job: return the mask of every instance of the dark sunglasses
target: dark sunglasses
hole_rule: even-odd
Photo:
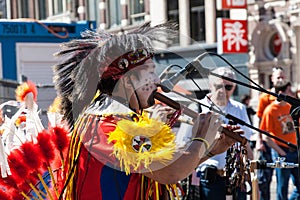
[[[222,84],[218,84],[220,85],[214,85],[215,89],[217,90],[224,87],[225,89],[225,90],[229,91],[232,90],[233,86],[233,85],[228,84],[224,85]]]
[[[273,67],[272,70],[273,72],[279,70],[283,71],[283,68],[281,67]]]

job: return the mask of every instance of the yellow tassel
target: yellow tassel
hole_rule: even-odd
[[[155,181],[155,187],[156,195],[156,199],[159,200],[159,192],[158,183],[159,182]]]
[[[83,135],[80,132],[79,134],[79,130],[83,129],[85,132],[89,124],[88,123],[84,123],[87,116],[83,116],[80,121],[78,121],[75,123],[74,130],[72,133],[71,137],[70,146],[70,150],[68,154],[69,164],[68,169],[72,169],[74,162],[74,160],[77,160],[80,151],[82,138]],[[72,193],[74,184],[73,183],[74,173],[73,173],[70,178],[70,180],[65,191],[65,199],[72,199]],[[75,166],[75,170],[76,172],[76,167],[78,166]],[[67,174],[68,177],[71,174]]]
[[[179,195],[177,186],[175,185],[177,184],[173,184],[172,186],[175,192],[176,198],[179,199]]]
[[[171,200],[175,200],[174,199],[171,189],[170,189],[169,185],[166,184],[166,187],[169,192],[169,197],[170,195]]]
[[[38,197],[39,200],[43,200],[44,199],[41,195],[41,194],[46,197],[46,193],[45,195],[42,191],[38,191],[35,187],[36,186],[33,186],[30,182],[29,185],[31,188],[35,193]]]
[[[37,174],[39,179],[46,191],[48,195],[48,197],[52,200],[53,200],[53,198],[50,192],[48,187],[45,182],[42,176],[38,173],[39,174]]]
[[[141,196],[141,200],[144,200],[144,177],[145,179],[144,175],[141,175],[141,190],[140,194]]]
[[[32,200],[23,192],[21,192],[21,195],[27,200]]]
[[[173,184],[171,185],[170,185],[173,189],[175,193],[175,198],[173,199],[177,198],[175,199],[179,199],[179,196],[178,189],[176,185],[177,184]]]
[[[59,195],[56,183],[53,172],[50,166],[47,167],[47,168],[50,175],[53,187],[54,190],[57,198],[59,198]]]

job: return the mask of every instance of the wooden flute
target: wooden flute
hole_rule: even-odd
[[[154,98],[163,103],[164,103],[174,109],[178,110],[182,110],[182,114],[183,113],[194,119],[198,117],[198,113],[194,111],[183,105],[182,105],[166,96],[160,93],[156,92],[154,94]],[[244,137],[227,129],[221,126],[219,131],[234,139],[244,145],[247,143],[247,139]]]

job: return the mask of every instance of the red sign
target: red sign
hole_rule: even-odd
[[[235,20],[219,18],[217,20],[217,34],[218,52],[219,54],[228,53],[248,53],[248,41],[247,34],[248,36],[247,25],[247,20]]]
[[[218,0],[217,2],[217,6],[218,10],[229,9],[246,9],[247,7],[247,0]]]

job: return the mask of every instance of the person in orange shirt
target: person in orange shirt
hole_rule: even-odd
[[[261,124],[260,125],[260,129],[264,130],[277,137],[292,144],[297,144],[296,134],[294,125],[293,120],[290,114],[291,105],[284,101],[278,101],[276,100],[267,106],[262,116]],[[295,189],[291,195],[290,199],[298,199],[300,196],[300,181],[298,172],[298,168],[276,168],[277,188],[277,200],[287,199],[288,193],[288,185],[290,176],[292,176]],[[272,150],[273,161],[274,160],[279,157],[285,158],[285,162],[290,162],[295,163],[299,162],[298,161],[297,149],[292,149],[287,145],[269,137],[264,135],[263,139]],[[274,86],[275,90],[275,93],[280,94],[291,95],[291,82],[281,81]]]
[[[275,100],[277,98],[271,95],[266,93],[262,93],[259,98],[258,108],[257,109],[257,113],[256,113],[259,119],[260,118],[261,120],[264,111],[267,106]],[[284,71],[282,67],[275,67],[277,68],[273,68],[273,72],[271,77],[271,81],[273,85],[274,86],[279,82],[286,80],[286,76]],[[275,87],[272,87],[270,90],[271,92],[275,93]]]
[[[270,200],[270,184],[272,180],[273,169],[269,168],[265,169],[259,169],[257,174],[259,182],[259,186],[260,200]],[[258,152],[258,159],[261,160],[265,160],[268,162],[272,162],[271,154],[271,150],[268,146],[263,140],[262,138],[262,134],[258,133],[258,136],[256,142],[256,149]],[[275,97],[271,95],[266,93],[262,93],[259,98],[259,100],[257,110],[257,116],[261,122],[261,119],[264,111],[267,106],[276,100],[276,98]],[[279,81],[285,80],[286,78],[284,71],[282,67],[275,67],[277,68],[273,68],[271,79],[273,86],[276,85]],[[273,87],[269,90],[275,93],[275,88]]]

